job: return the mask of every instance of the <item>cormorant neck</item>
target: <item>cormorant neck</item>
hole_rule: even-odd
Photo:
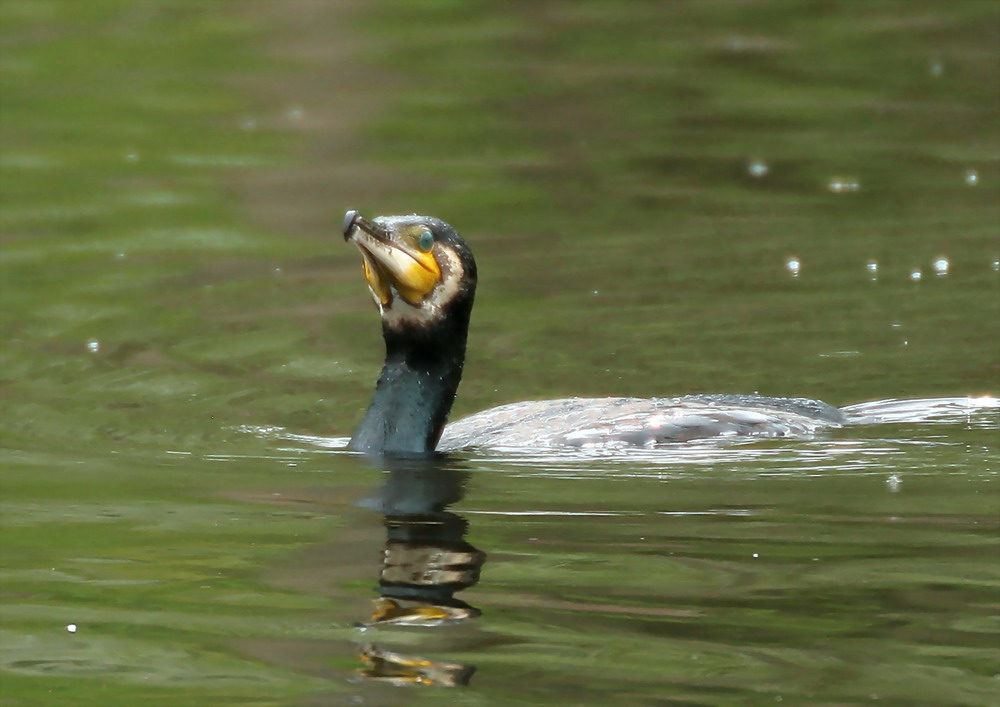
[[[433,452],[453,404],[462,373],[465,355],[469,312],[453,311],[446,317],[425,326],[406,326],[395,328],[383,323],[383,335],[386,347],[386,359],[370,406],[351,440],[350,446],[355,449],[376,454],[425,455]]]

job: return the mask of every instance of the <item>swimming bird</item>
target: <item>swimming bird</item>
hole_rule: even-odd
[[[820,429],[844,425],[847,416],[840,410],[817,400],[753,395],[693,395],[671,398],[572,398],[512,403],[483,411],[445,426],[462,376],[471,313],[477,284],[477,265],[467,243],[452,226],[436,218],[417,215],[383,216],[369,220],[350,209],[342,222],[344,238],[360,249],[364,275],[381,316],[386,355],[372,401],[350,441],[350,448],[377,455],[428,455],[436,450],[478,446],[504,447],[575,446],[579,447],[654,446],[717,437],[779,437],[808,435]]]

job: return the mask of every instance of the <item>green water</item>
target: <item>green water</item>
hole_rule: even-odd
[[[838,405],[871,399],[997,394],[1000,333],[1000,14],[992,2],[494,3],[471,2],[286,3],[7,0],[0,8],[0,378],[2,397],[0,701],[4,704],[388,704],[441,701],[469,704],[994,704],[1000,691],[996,611],[1000,578],[997,415],[989,410],[939,422],[840,429],[821,439],[668,450],[657,456],[460,452],[443,469],[382,471],[337,448],[365,407],[382,358],[378,324],[354,253],[338,235],[342,211],[431,213],[456,225],[475,249],[481,278],[457,416],[510,401],[540,397],[744,392],[817,397]],[[418,534],[425,546],[486,553],[478,579],[454,594],[482,616],[443,626],[356,626],[370,619],[387,541]],[[365,678],[360,654],[369,645],[410,659],[400,674],[464,675],[454,690]]]

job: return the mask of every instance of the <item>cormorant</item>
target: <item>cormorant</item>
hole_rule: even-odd
[[[672,398],[575,398],[513,403],[489,409],[445,426],[461,378],[466,349],[467,334],[477,281],[476,263],[467,244],[453,227],[439,219],[417,215],[380,217],[370,220],[350,209],[342,222],[344,237],[360,249],[367,283],[381,315],[386,357],[373,399],[349,444],[354,449],[374,454],[427,455],[439,447],[450,449],[471,446],[535,447],[540,446],[650,446],[716,437],[778,437],[808,435],[821,428],[841,426],[847,419],[842,411],[817,400],[746,395],[694,395]]]

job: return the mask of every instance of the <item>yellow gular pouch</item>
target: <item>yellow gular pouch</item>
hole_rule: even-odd
[[[392,294],[389,288],[388,280],[376,262],[372,260],[368,253],[362,250],[362,260],[364,275],[373,294],[381,305],[387,305],[391,303],[392,299]]]
[[[431,250],[423,253],[417,245],[412,246],[366,239],[358,242],[363,256],[364,275],[374,295],[383,306],[391,306],[394,292],[410,305],[419,306],[441,281],[441,270]],[[404,241],[417,238],[407,238],[407,234],[401,234]]]

